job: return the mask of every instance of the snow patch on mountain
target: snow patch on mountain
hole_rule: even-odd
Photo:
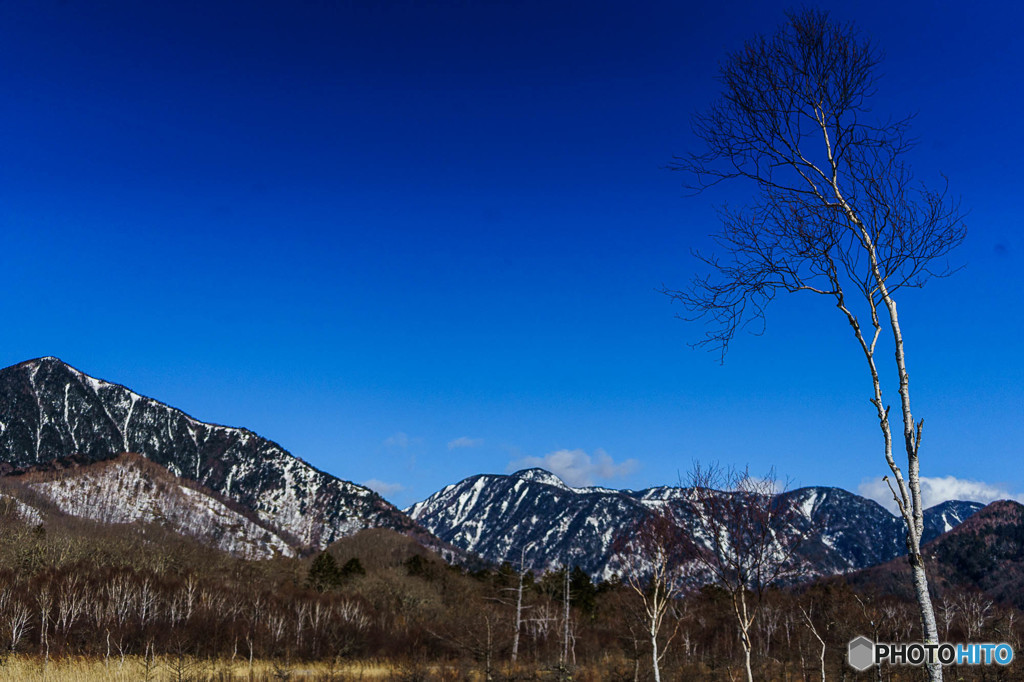
[[[151,523],[161,525],[177,533],[194,538],[206,544],[244,558],[257,559],[269,558],[277,554],[293,557],[294,551],[286,541],[234,511],[209,495],[189,487],[154,477],[130,460],[123,459],[61,472],[56,479],[25,483],[27,487],[46,498],[65,514],[109,524]]]
[[[535,468],[524,469],[511,474],[512,477],[522,480],[550,485],[568,490],[568,486],[556,475],[541,468],[533,467]]]

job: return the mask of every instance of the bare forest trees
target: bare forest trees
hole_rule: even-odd
[[[681,552],[683,530],[671,509],[666,506],[651,513],[636,524],[629,536],[620,543],[620,552],[626,559],[626,582],[642,601],[645,632],[651,651],[651,662],[655,682],[661,682],[660,668],[668,647],[675,635],[675,629],[666,639],[663,646],[659,646],[659,636],[666,616],[683,589],[687,565]]]
[[[707,148],[676,160],[674,168],[687,172],[696,191],[729,179],[745,180],[757,190],[757,201],[747,209],[722,211],[722,228],[716,237],[722,256],[700,256],[712,274],[695,277],[688,289],[664,291],[687,308],[691,319],[704,318],[710,326],[702,343],[725,353],[738,330],[763,323],[765,307],[778,293],[810,292],[826,299],[850,326],[872,381],[872,401],[884,441],[884,456],[893,477],[887,480],[907,527],[906,542],[925,641],[937,641],[937,631],[920,546],[923,524],[918,461],[924,423],[913,416],[906,350],[895,298],[901,290],[949,273],[944,258],[966,235],[957,204],[940,192],[915,184],[905,157],[913,142],[908,137],[909,119],[876,122],[869,105],[876,86],[879,52],[850,25],[838,25],[818,10],[793,13],[775,35],[753,39],[724,62],[720,77],[725,91],[707,112],[694,118],[694,131]],[[898,392],[907,475],[894,458],[890,407],[883,396],[883,371],[876,354],[883,333],[891,338],[895,361],[891,371]],[[941,679],[941,667],[931,666],[930,679]]]
[[[752,682],[752,629],[758,614],[764,590],[788,577],[794,570],[793,553],[800,540],[792,526],[793,508],[791,503],[777,491],[774,476],[770,474],[764,478],[753,478],[748,472],[714,465],[704,467],[695,463],[689,478],[688,501],[693,506],[694,533],[686,538],[685,554],[695,564],[698,574],[723,589],[729,597],[743,651],[746,677]]]
[[[0,625],[3,629],[2,634],[3,638],[0,642],[0,646],[8,653],[15,651],[30,626],[31,611],[8,587],[2,587],[0,591]]]

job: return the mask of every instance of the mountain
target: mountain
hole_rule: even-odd
[[[620,567],[616,557],[616,543],[640,518],[668,504],[683,511],[678,515],[687,523],[686,490],[666,486],[637,491],[593,487],[573,488],[543,469],[528,469],[508,475],[478,475],[449,486],[405,510],[412,518],[445,541],[492,561],[518,563],[522,555],[526,566],[539,570],[552,569],[564,563],[575,564],[594,577],[609,579]],[[904,552],[902,521],[875,502],[838,488],[810,487],[783,493],[782,498],[796,509],[791,525],[805,537],[797,552],[810,577],[848,572],[892,559]],[[925,511],[926,541],[938,535],[946,525],[955,525],[982,506],[968,501],[943,504]]]
[[[923,542],[927,542],[957,527],[985,506],[976,502],[956,501],[947,501],[926,510],[924,519],[925,529]]]
[[[998,601],[1010,603],[1024,609],[1024,506],[1014,501],[1002,500],[990,504],[945,535],[940,536],[923,548],[923,552],[935,562],[933,573],[937,575],[941,586],[953,586],[979,589]]]
[[[551,472],[532,468],[509,475],[478,475],[448,487],[403,513],[371,490],[320,471],[250,430],[201,422],[179,410],[115,384],[91,377],[50,356],[0,370],[0,474],[19,485],[20,495],[7,495],[18,514],[27,518],[40,513],[31,500],[41,500],[64,514],[111,523],[153,523],[240,556],[259,557],[321,549],[364,528],[386,528],[407,534],[460,564],[473,561],[467,552],[495,562],[519,560],[521,550],[528,566],[544,570],[566,562],[579,565],[593,576],[609,577],[620,568],[612,548],[636,520],[668,504],[686,510],[685,490],[665,486],[639,491],[568,487]],[[813,575],[847,573],[902,554],[901,521],[875,503],[837,488],[805,488],[783,494],[798,512],[792,525],[806,537],[798,552]],[[957,525],[981,506],[966,502],[950,502],[926,511],[926,541]]]
[[[267,559],[277,555],[295,556],[293,545],[250,512],[197,484],[175,476],[165,469],[137,455],[123,454],[112,459],[89,463],[61,462],[55,467],[41,467],[29,472],[4,478],[0,498],[13,504],[14,510],[23,521],[37,525],[56,516],[72,516],[108,525],[132,524],[139,525],[154,524],[170,532],[246,559]]]
[[[254,512],[257,520],[279,537],[288,539],[298,548],[320,548],[366,527],[383,527],[406,533],[427,535],[416,523],[373,491],[318,470],[275,443],[248,430],[201,422],[174,408],[115,384],[93,378],[55,358],[47,357],[25,362],[0,370],[0,475],[21,472],[69,457],[82,463],[99,462],[127,452],[137,453],[182,478],[191,480]]]
[[[799,511],[793,523],[806,538],[797,552],[822,575],[844,573],[884,562],[906,553],[904,522],[874,501],[838,488],[824,487],[808,487],[781,494]],[[959,524],[983,507],[979,502],[948,501],[924,510],[924,530],[922,543],[926,543]]]
[[[483,474],[471,477],[448,487],[405,510],[413,519],[447,542],[492,561],[518,563],[523,551],[527,566],[542,570],[554,567],[564,562],[578,565],[592,575],[602,575],[612,556],[612,546],[626,521],[644,513],[645,502],[626,492],[592,488],[570,488],[552,474],[541,469],[528,469],[509,476]]]
[[[947,532],[933,539],[921,547],[932,588],[939,596],[951,588],[982,592],[996,601],[1024,608],[1024,505],[1004,499],[989,504]],[[872,588],[913,601],[908,563],[903,560],[893,560],[846,576],[846,580],[857,589]]]

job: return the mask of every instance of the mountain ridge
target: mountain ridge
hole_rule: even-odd
[[[623,567],[612,546],[636,521],[663,507],[686,511],[686,489],[661,485],[637,491],[569,486],[552,472],[536,467],[507,474],[478,474],[448,486],[402,511],[371,490],[318,469],[249,429],[199,421],[184,411],[135,392],[125,386],[92,377],[51,355],[0,368],[0,476],[77,469],[70,477],[90,476],[90,465],[137,453],[143,460],[209,492],[208,513],[224,517],[240,512],[296,552],[317,551],[364,528],[382,527],[407,534],[448,557],[465,563],[473,553],[495,564],[524,557],[531,566],[541,571],[575,563],[596,578],[611,578]],[[779,494],[796,510],[791,529],[805,538],[800,556],[811,576],[852,572],[902,554],[901,520],[873,501],[836,487],[814,486]],[[952,500],[925,511],[925,542],[955,527],[983,505]],[[88,516],[72,497],[65,495],[63,504]],[[137,482],[136,474],[125,470],[121,475]],[[89,491],[79,485],[76,495],[88,497]],[[272,537],[269,545],[287,553]]]
[[[45,356],[0,369],[0,458],[7,472],[75,455],[85,462],[109,459],[122,452],[136,452],[180,477],[193,480],[252,510],[263,520],[296,539],[301,548],[320,549],[339,538],[366,527],[385,527],[405,533],[430,535],[374,491],[324,472],[249,429],[199,421],[184,411],[135,392],[125,386],[92,377],[53,356]]]
[[[507,474],[479,474],[450,485],[405,510],[411,517],[442,539],[495,563],[523,561],[535,570],[550,570],[564,563],[576,563],[594,578],[611,579],[621,567],[614,550],[615,541],[638,519],[666,505],[685,509],[679,517],[685,520],[686,488],[660,486],[639,490],[616,490],[597,487],[572,488],[551,472],[534,468]],[[874,501],[837,487],[813,486],[780,493],[796,510],[792,526],[806,538],[798,550],[810,570],[826,575],[853,571],[897,557],[904,548],[901,531],[903,521]],[[950,502],[937,505],[926,512],[926,541],[938,535],[942,526],[958,523],[982,506],[973,502]]]

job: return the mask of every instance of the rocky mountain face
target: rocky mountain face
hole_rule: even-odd
[[[276,444],[248,430],[200,422],[181,411],[138,394],[122,386],[90,377],[55,358],[40,358],[0,370],[0,473],[11,474],[71,456],[85,463],[110,459],[122,453],[137,453],[181,477],[195,482],[254,512],[261,523],[297,548],[320,548],[366,527],[383,527],[409,533],[425,533],[409,517],[369,489],[321,472]]]
[[[449,486],[407,509],[408,515],[442,539],[494,562],[508,561],[517,565],[522,557],[526,566],[543,571],[566,563],[579,566],[596,578],[608,578],[621,569],[616,547],[640,518],[670,504],[692,533],[695,528],[685,489],[662,487],[638,491],[569,487],[547,470],[529,469],[509,475],[478,475]],[[781,500],[793,507],[792,531],[805,537],[796,551],[808,577],[844,573],[889,560],[905,552],[901,520],[873,501],[837,488],[811,487],[784,493]],[[948,502],[925,511],[926,542],[983,506],[972,502]]]

